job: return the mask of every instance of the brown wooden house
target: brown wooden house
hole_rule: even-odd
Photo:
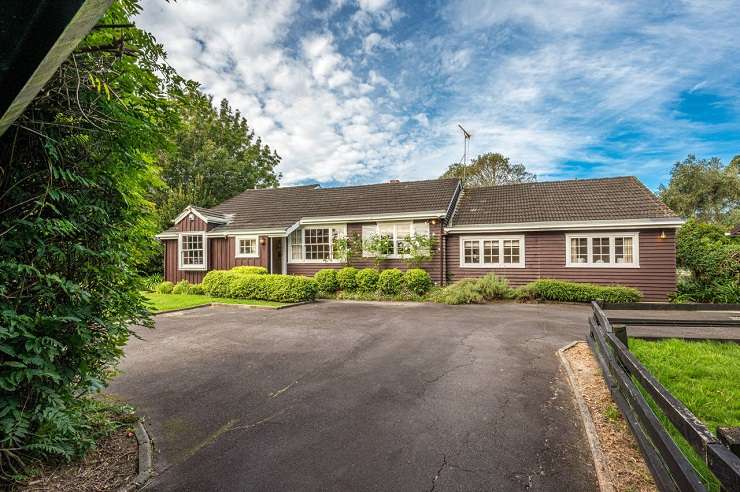
[[[384,268],[406,268],[402,251],[398,249],[404,237],[416,234],[435,235],[439,240],[430,260],[424,267],[439,285],[492,272],[507,278],[514,287],[539,278],[555,278],[604,284],[620,284],[639,288],[647,300],[664,300],[675,288],[675,231],[683,222],[634,177],[609,178],[514,184],[463,190],[457,178],[330,188],[315,185],[249,190],[210,209],[192,206],[180,213],[171,228],[157,236],[165,245],[165,279],[199,283],[208,270],[228,269],[238,265],[260,265],[275,273],[312,275],[320,269],[344,266],[333,257],[333,240],[342,236],[367,238],[377,233],[393,239],[393,251],[384,262]],[[350,264],[358,267],[373,266],[373,258],[364,252],[351,258]]]

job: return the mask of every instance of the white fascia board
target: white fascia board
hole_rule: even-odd
[[[191,206],[188,206],[183,212],[176,217],[173,221],[175,224],[178,223],[186,217],[191,213],[197,216],[202,220],[207,223],[217,223],[224,224],[228,223],[228,220],[219,217],[215,217],[200,213],[200,212]]]
[[[433,211],[414,212],[406,213],[382,214],[347,215],[324,217],[306,217],[301,219],[298,224],[301,225],[327,224],[335,224],[353,222],[371,222],[410,219],[440,218],[445,216],[447,210],[437,210]]]
[[[584,221],[562,221],[492,224],[465,225],[449,227],[444,230],[448,233],[494,232],[527,231],[585,230],[626,229],[624,228],[639,229],[664,227],[667,228],[679,228],[686,220],[679,218],[657,218],[652,219],[610,220]]]
[[[258,236],[262,236],[285,237],[287,232],[283,229],[262,229],[260,230],[255,229],[251,230],[240,230],[220,231],[208,232],[204,235],[209,238],[222,238],[230,236],[253,235]],[[193,232],[183,231],[185,232],[167,233],[162,233],[155,236],[156,239],[164,240],[169,239],[178,239],[179,235],[182,234],[195,233]]]

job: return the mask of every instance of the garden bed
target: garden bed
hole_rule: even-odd
[[[285,303],[270,301],[244,299],[222,298],[203,295],[187,294],[163,294],[146,292],[144,295],[152,309],[152,313],[159,313],[190,308],[210,305],[214,303],[227,304],[231,304],[250,305],[259,307],[276,308],[290,305],[289,303]]]

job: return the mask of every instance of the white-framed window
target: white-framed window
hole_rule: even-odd
[[[429,236],[430,232],[428,222],[380,222],[373,224],[364,224],[362,227],[362,239],[363,243],[368,240],[377,235],[388,237],[391,241],[392,245],[384,254],[389,258],[403,258],[407,256],[408,252],[405,238],[417,235]],[[373,253],[363,250],[363,257],[372,257]]]
[[[340,261],[335,259],[333,253],[333,244],[335,239],[346,236],[346,224],[336,225],[308,226],[296,230],[291,233],[288,238],[288,263],[336,263]]]
[[[207,269],[207,240],[205,232],[198,232],[196,233],[181,233],[178,237],[178,264],[180,270],[203,270]]]
[[[620,268],[639,268],[639,233],[635,232],[621,233],[601,233],[596,232],[592,233],[565,234],[566,250],[566,267]]]
[[[460,266],[467,268],[525,268],[525,239],[523,235],[506,236],[487,236],[483,237],[465,236],[460,236]]]
[[[258,236],[235,236],[235,258],[255,258],[259,257],[259,245]]]

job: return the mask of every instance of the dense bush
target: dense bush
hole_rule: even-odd
[[[164,281],[157,285],[155,289],[157,293],[164,294],[168,294],[172,293],[174,286],[173,282],[168,281]]]
[[[740,303],[740,240],[723,235],[725,230],[717,225],[690,220],[681,227],[677,234],[676,242],[677,265],[691,272],[690,278],[679,281],[674,302],[703,302]]]
[[[408,269],[403,275],[403,286],[410,292],[418,295],[422,295],[428,292],[433,285],[433,283],[428,273],[422,269]]]
[[[494,273],[490,273],[477,280],[478,290],[485,300],[489,301],[493,300],[508,299],[514,297],[514,291],[509,286],[507,279],[502,277],[497,277]]]
[[[479,284],[477,279],[463,279],[448,286],[440,290],[433,294],[431,300],[441,303],[450,304],[465,304],[480,303],[484,302],[484,298],[480,290]]]
[[[336,270],[332,269],[322,269],[317,272],[314,276],[314,280],[316,281],[319,291],[328,293],[332,293],[337,291],[339,287]]]
[[[593,300],[601,300],[609,302],[638,302],[642,296],[638,289],[618,285],[610,286],[604,286],[588,283],[581,283],[550,279],[542,279],[530,283],[518,290],[518,297],[522,299],[559,301],[566,302],[589,302]]]
[[[267,274],[268,270],[264,267],[258,266],[236,266],[229,271],[241,274]]]
[[[175,294],[186,294],[188,293],[190,284],[187,280],[182,280],[173,286],[172,293]]]
[[[143,286],[146,291],[153,292],[157,289],[156,288],[164,279],[162,274],[154,274],[143,278]]]
[[[193,284],[189,286],[187,293],[193,295],[202,295],[206,294],[201,284]]]
[[[304,276],[269,274],[241,274],[230,279],[227,297],[249,299],[253,299],[282,302],[298,302],[314,300],[318,291],[316,280]]]
[[[381,271],[378,278],[377,287],[382,294],[392,295],[400,293],[403,286],[403,273],[398,269],[388,269]]]
[[[353,267],[344,267],[337,272],[337,278],[340,290],[353,291],[356,289],[357,285],[356,277],[358,270]]]
[[[362,292],[373,292],[376,290],[379,276],[378,270],[371,268],[364,268],[359,271],[356,276],[356,281],[357,289]]]
[[[238,273],[225,270],[212,270],[205,275],[202,281],[201,285],[206,294],[215,297],[226,297],[228,294],[229,284],[232,279],[239,275]]]

